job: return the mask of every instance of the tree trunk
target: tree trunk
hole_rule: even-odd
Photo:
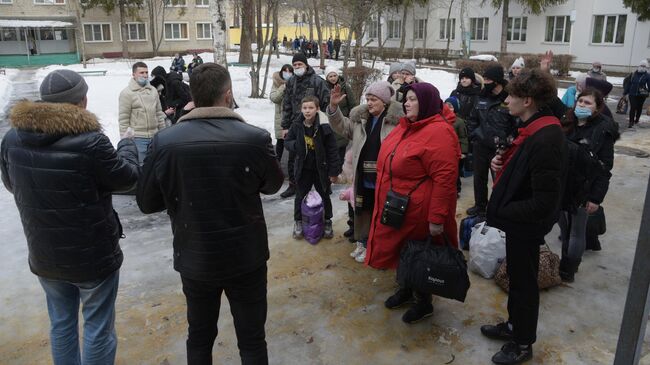
[[[509,12],[509,0],[502,0],[502,21],[501,28],[502,30],[500,44],[500,51],[501,55],[507,54],[507,28]]]
[[[325,70],[325,53],[321,46],[323,40],[320,20],[319,11],[319,4],[318,0],[313,0],[314,16],[318,40],[318,46],[320,57],[320,64],[319,66],[321,70]]]
[[[412,59],[416,59],[415,54],[415,40],[416,36],[415,31],[415,22],[416,24],[415,15],[415,4],[412,9],[413,17],[413,22],[412,20],[413,27],[412,46],[412,52],[411,57]]]
[[[353,32],[353,30],[351,26],[348,30],[348,32],[345,51],[343,69],[347,68],[349,63],[349,56],[351,52],[352,49],[351,44]],[[355,21],[353,19],[352,24],[355,24]]]
[[[428,28],[429,24],[428,19],[429,21],[430,7],[430,2],[427,2],[425,28],[424,32],[424,36],[422,48],[425,49],[427,49]]]
[[[451,34],[447,33],[447,29],[452,29],[450,25],[449,26],[451,12],[454,1],[455,0],[451,0],[449,7],[447,16],[446,21],[446,27],[445,32],[447,36],[447,41],[445,55],[444,63],[446,66],[448,61],[449,55],[449,51],[451,38]]]
[[[382,13],[379,9],[377,16],[377,28],[378,48],[378,52],[381,56],[382,60],[384,59],[383,54],[383,49],[384,45],[382,41],[382,34],[381,17]]]
[[[355,37],[356,41],[355,48],[355,67],[363,67],[363,19],[358,16],[357,25],[355,28]]]
[[[120,28],[121,33],[122,55],[123,58],[129,58],[128,44],[127,40],[128,32],[128,27],[126,21],[126,3],[125,5],[126,0],[119,0],[119,7],[121,27]]]
[[[87,68],[85,52],[85,43],[83,37],[82,25],[81,20],[81,12],[80,10],[81,6],[81,2],[77,1],[75,5],[76,11],[76,17],[77,25],[75,28],[75,39],[77,40],[78,48],[81,53],[81,59],[84,69]]]
[[[313,39],[313,13],[311,8],[308,8],[308,19],[309,35],[309,39],[307,40],[312,41]]]
[[[255,13],[256,23],[255,31],[257,47],[256,49],[257,53],[257,61],[253,60],[251,54],[251,69],[250,73],[251,79],[251,91],[250,98],[260,98],[259,77],[259,69],[260,64],[259,60],[261,51],[263,55],[264,50],[262,43],[262,11],[261,0],[257,0],[255,4]]]
[[[278,15],[279,1],[275,0],[277,1],[272,1],[268,4],[273,7],[272,11],[273,15],[273,23],[272,38],[278,39],[278,22],[279,24]],[[272,53],[272,47],[269,47],[269,51],[267,59],[263,81],[262,92],[260,93],[264,96],[267,83],[269,71],[270,62]],[[279,58],[279,51],[277,51],[279,47],[276,46],[276,53]]]
[[[408,2],[405,2],[404,5],[403,10],[403,14],[401,26],[401,33],[400,46],[399,50],[398,57],[401,57],[405,47],[406,25],[407,16]]]
[[[252,64],[252,52],[251,47],[254,30],[254,25],[255,5],[253,0],[242,0],[242,7],[248,10],[241,13],[241,36],[240,43],[239,64]]]
[[[227,68],[226,50],[228,45],[227,34],[227,1],[210,0],[209,7],[209,11],[212,22],[213,35],[214,57],[214,62]]]
[[[459,17],[461,33],[461,45],[463,53],[463,57],[468,58],[469,56],[468,52],[469,52],[466,36],[467,28],[466,24],[467,16],[466,18],[467,10],[467,0],[461,0]]]

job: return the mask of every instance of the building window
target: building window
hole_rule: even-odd
[[[570,16],[551,16],[547,18],[545,41],[548,42],[555,42],[568,43],[570,40],[571,27]]]
[[[209,7],[209,0],[196,0],[195,5],[197,7]]]
[[[594,17],[594,22],[592,38],[592,43],[599,43],[622,44],[624,43],[627,15],[598,15]]]
[[[421,40],[425,38],[427,25],[427,19],[416,19],[414,23],[414,39],[419,39]]]
[[[378,37],[378,21],[375,19],[370,19],[370,21],[368,23],[368,38],[373,39]]]
[[[111,23],[99,23],[97,24],[84,24],[84,38],[85,42],[108,42],[112,41],[111,30]]]
[[[212,39],[212,24],[210,23],[196,23],[196,38],[199,39]]]
[[[127,41],[147,41],[146,31],[146,27],[145,23],[127,23]]]
[[[13,0],[0,0],[0,4],[12,4],[13,2]]]
[[[39,5],[63,5],[65,4],[65,0],[34,0],[34,4]]]
[[[527,25],[527,17],[509,17],[507,25],[507,41],[519,41],[524,42],[526,41]]]
[[[452,19],[440,19],[440,26],[439,39],[442,40],[450,39],[453,40],[455,39],[455,18],[450,18]]]
[[[54,40],[54,33],[51,28],[40,28],[39,30],[40,36],[40,40]]]
[[[401,38],[401,20],[388,20],[387,23],[388,33],[387,37],[390,38],[396,39]]]
[[[16,28],[0,28],[0,41],[16,41],[18,40],[18,36],[16,30]]]
[[[488,40],[489,18],[485,17],[486,18],[470,18],[470,34],[471,32],[470,40]]]
[[[188,23],[165,23],[165,40],[188,40]]]
[[[187,5],[187,0],[164,0],[165,6],[166,7],[186,7]]]

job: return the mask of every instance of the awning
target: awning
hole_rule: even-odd
[[[9,28],[16,27],[24,28],[22,27],[41,28],[49,28],[53,27],[62,28],[67,28],[74,27],[73,23],[59,21],[49,20],[10,20],[0,19],[0,27],[5,27]]]

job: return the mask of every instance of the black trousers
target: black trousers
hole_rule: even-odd
[[[277,139],[276,144],[275,153],[276,151],[276,156],[278,161],[281,161],[282,159],[284,148],[284,139]]]
[[[636,95],[634,96],[629,95],[629,126],[631,126],[638,123],[641,115],[643,111],[643,106],[647,96]]]
[[[329,183],[328,186],[323,187],[316,170],[306,169],[303,168],[299,181],[296,182],[296,192],[294,204],[294,221],[302,221],[301,208],[302,199],[310,192],[312,185],[322,198],[324,207],[324,219],[332,219],[332,205],[329,193]]]
[[[187,303],[188,337],[186,342],[187,352],[187,361],[189,365],[211,365],[213,345],[218,333],[218,322],[222,292],[225,292],[229,302],[235,328],[242,364],[251,365],[268,365],[267,345],[265,339],[265,325],[267,313],[267,267],[265,263],[264,265],[252,272],[226,280],[210,281],[198,281],[181,276],[183,288]]]
[[[461,177],[465,162],[465,159],[463,158],[461,159],[459,159],[458,170],[458,175],[456,185],[457,189],[457,193],[460,194],[462,186]]]
[[[491,173],[490,167],[491,159],[496,155],[496,150],[485,146],[479,141],[475,141],[473,144],[473,156],[474,160],[473,165],[473,183],[474,189],[475,205],[484,209],[487,207],[488,199],[488,174]]]
[[[509,317],[508,321],[512,324],[515,342],[522,345],[533,344],[536,340],[536,333],[539,311],[539,290],[537,280],[539,265],[540,244],[544,243],[544,237],[532,237],[519,233],[506,231],[506,252],[507,272],[509,280],[508,311]]]

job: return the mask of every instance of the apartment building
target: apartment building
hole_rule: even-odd
[[[510,1],[507,35],[507,52],[528,53],[541,53],[549,49],[558,54],[571,54],[575,56],[575,67],[586,67],[596,60],[601,61],[606,69],[626,72],[643,58],[650,58],[650,21],[638,21],[637,16],[624,6],[622,0],[568,0],[564,4],[551,7],[539,15],[533,15],[517,2]],[[461,51],[461,39],[465,35],[471,52],[494,54],[500,50],[502,10],[496,11],[487,2],[483,6],[480,0],[467,0],[467,9],[465,17],[465,34],[461,33],[460,1],[454,1],[448,20],[449,1],[431,3],[407,10],[406,33],[406,47],[445,49],[449,38],[451,51]],[[402,11],[394,9],[385,9],[380,20],[375,19],[366,32],[366,39],[374,39],[370,46],[377,46],[378,27],[381,27],[382,41],[387,37],[385,47],[399,47],[402,28]]]

